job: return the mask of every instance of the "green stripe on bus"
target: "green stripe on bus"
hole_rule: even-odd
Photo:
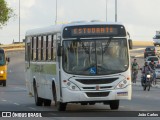
[[[37,73],[47,74],[56,75],[56,64],[46,64],[48,63],[44,64],[38,64],[34,63],[36,64],[32,63],[31,63],[30,67],[31,67],[32,72]]]

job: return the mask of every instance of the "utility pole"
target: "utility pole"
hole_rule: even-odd
[[[107,21],[107,0],[106,1],[106,23]]]
[[[115,0],[115,22],[117,22],[117,0]]]
[[[57,24],[57,0],[56,1],[56,13],[55,24]]]
[[[21,35],[20,30],[20,0],[19,1],[19,43],[20,41],[20,33]]]

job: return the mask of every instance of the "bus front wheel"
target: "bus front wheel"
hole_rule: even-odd
[[[57,102],[57,105],[56,106],[58,111],[65,111],[66,109],[67,103]]]
[[[112,110],[117,110],[119,107],[119,100],[112,100],[114,101],[110,101],[109,105],[110,104],[111,111]]]
[[[53,93],[53,97],[55,104],[56,107],[58,111],[65,111],[66,109],[67,103],[64,103],[57,101],[57,96],[55,84],[53,83],[52,89]]]

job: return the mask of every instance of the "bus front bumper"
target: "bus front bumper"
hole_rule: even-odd
[[[7,79],[6,75],[1,75],[0,73],[0,81],[6,80]]]
[[[73,103],[84,102],[88,101],[86,102],[92,101],[97,102],[95,101],[100,102],[101,102],[113,100],[117,100],[124,99],[131,100],[132,88],[131,84],[130,86],[129,84],[127,87],[122,89],[118,89],[98,91],[72,91],[67,88],[63,88],[62,91],[62,95],[63,97],[62,102],[67,103]]]

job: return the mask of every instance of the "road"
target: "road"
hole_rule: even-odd
[[[25,84],[25,73],[24,69],[25,65],[24,58],[24,51],[18,51],[16,52],[9,52],[7,53],[11,60],[11,61],[8,66],[8,75],[7,86],[5,87],[0,86],[0,111],[22,111],[20,112],[26,111],[30,111],[34,112],[39,111],[50,111],[49,114],[50,116],[57,117],[56,119],[66,119],[65,116],[58,117],[59,113],[56,110],[53,103],[51,107],[43,107],[35,106],[34,102],[34,98],[29,96],[26,89]],[[159,111],[160,107],[159,103],[160,99],[159,94],[160,96],[160,89],[151,87],[151,91],[143,91],[141,86],[137,85],[133,85],[133,92],[132,99],[131,101],[123,100],[120,101],[120,107],[118,111]],[[88,112],[91,116],[96,114],[98,117],[102,112],[106,112],[106,113],[111,111],[109,107],[109,106],[101,104],[81,106],[80,104],[69,104],[67,107],[67,115],[77,117],[75,116],[81,117],[79,116],[83,117],[84,116],[84,112]],[[135,47],[131,52],[131,57],[136,56],[137,59],[141,66],[142,66],[144,60],[142,55],[144,48],[139,48]],[[112,117],[110,119],[118,119],[120,118],[116,118]],[[85,118],[94,120],[96,118]],[[73,118],[67,118],[70,119],[75,119]],[[127,119],[126,117],[122,119]],[[155,118],[153,118],[157,120],[159,119]],[[46,119],[50,119],[52,118],[48,118]],[[102,118],[100,119],[104,119],[106,118]],[[139,76],[140,78],[140,73]],[[132,117],[131,120],[133,119]]]

